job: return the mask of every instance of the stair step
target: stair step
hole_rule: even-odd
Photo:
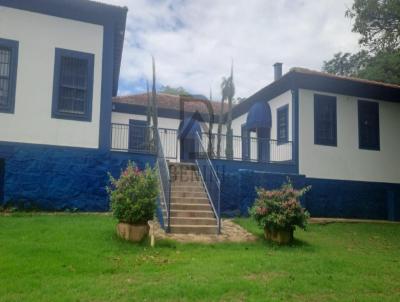
[[[217,234],[217,226],[213,226],[193,225],[171,225],[170,229],[172,233],[183,234]]]
[[[170,171],[197,171],[197,165],[190,165],[174,164],[170,164],[169,167]]]
[[[174,176],[178,175],[178,176],[182,175],[187,176],[200,176],[199,172],[194,170],[170,170],[170,175],[174,175]]]
[[[214,218],[194,217],[171,217],[171,225],[199,225],[216,226],[217,224],[217,220]]]
[[[177,177],[171,176],[171,182],[175,183],[178,182],[184,183],[193,182],[200,182],[200,183],[202,182],[200,178],[192,177],[179,177],[179,176]]]
[[[172,193],[179,192],[205,192],[205,190],[203,186],[186,186],[182,185],[180,186],[172,185],[171,187],[171,191]]]
[[[203,189],[201,192],[185,191],[176,191],[172,192],[171,197],[172,199],[182,197],[192,198],[201,197],[207,198],[207,195],[205,191]]]
[[[196,181],[192,180],[180,181],[182,180],[175,181],[171,179],[172,185],[173,186],[199,186],[203,187],[203,183],[200,181]]]
[[[171,203],[171,210],[181,210],[194,211],[198,210],[199,211],[203,210],[204,211],[210,210],[212,209],[210,204],[203,204],[185,203]]]
[[[209,204],[209,201],[207,197],[195,197],[197,198],[189,197],[172,197],[171,199],[171,203],[188,204]]]
[[[174,189],[186,189],[186,188],[191,190],[192,189],[204,189],[203,184],[197,185],[199,186],[193,185],[190,183],[186,182],[184,183],[172,183],[171,188]]]
[[[196,217],[201,218],[199,217],[206,218],[214,218],[214,212],[211,210],[200,210],[196,211],[178,210],[172,210],[171,208],[170,215],[171,213],[171,218],[176,217],[188,218],[189,217]],[[164,216],[166,216],[165,214],[165,210],[164,212]]]

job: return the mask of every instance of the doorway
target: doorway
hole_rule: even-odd
[[[183,162],[194,162],[196,158],[196,156],[195,139],[190,137],[185,137],[180,139],[180,161]]]

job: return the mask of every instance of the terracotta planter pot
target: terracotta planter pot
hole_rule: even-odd
[[[118,223],[116,228],[118,236],[126,240],[137,242],[141,241],[144,237],[148,235],[149,231],[149,226],[148,224],[142,225],[135,225],[124,223]]]
[[[287,244],[292,242],[293,240],[293,235],[294,229],[286,230],[285,229],[279,230],[270,229],[266,227],[264,229],[265,238],[272,241],[276,242],[280,244]]]

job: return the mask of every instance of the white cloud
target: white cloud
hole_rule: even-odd
[[[284,63],[284,72],[296,66],[320,70],[323,60],[331,58],[333,54],[339,51],[358,51],[358,36],[351,32],[351,21],[343,16],[346,8],[351,6],[353,0],[222,0],[182,1],[172,0],[102,0],[103,2],[125,6],[129,8],[125,43],[121,70],[120,87],[120,94],[144,90],[143,79],[151,77],[151,53],[156,57],[158,84],[184,87],[193,93],[208,95],[211,86],[215,97],[219,97],[219,86],[222,76],[229,74],[231,58],[234,60],[236,96],[247,97],[268,84],[273,80],[273,64],[278,61]]]

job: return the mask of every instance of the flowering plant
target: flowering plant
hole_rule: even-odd
[[[117,180],[110,175],[109,174],[111,185],[107,187],[110,198],[113,215],[121,222],[132,224],[146,224],[148,220],[153,219],[156,207],[156,199],[158,195],[158,180],[156,170],[146,166],[146,169],[141,171],[136,165],[131,162],[130,161],[125,169]]]
[[[262,188],[257,188],[257,197],[254,204],[249,211],[250,215],[254,218],[261,227],[270,229],[271,230],[294,230],[296,225],[297,226],[305,230],[307,223],[307,221],[310,215],[301,205],[299,201],[300,197],[304,195],[310,188],[309,186],[299,190],[294,189],[290,179],[282,185],[280,189],[268,191]]]

